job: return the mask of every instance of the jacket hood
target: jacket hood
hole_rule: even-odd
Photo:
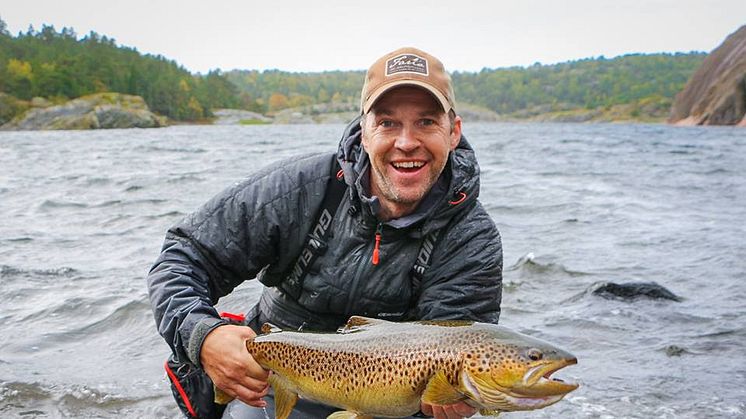
[[[423,235],[446,225],[453,216],[463,209],[468,208],[475,204],[478,197],[480,188],[479,177],[480,171],[474,151],[462,133],[458,146],[449,155],[449,159],[439,181],[445,181],[446,187],[446,193],[435,202],[431,203],[431,207],[416,211],[420,216],[406,224],[410,225],[426,219],[422,229]],[[344,173],[345,181],[350,187],[352,198],[360,201],[364,199],[357,190],[358,181],[362,174],[367,155],[362,145],[362,131],[360,125],[361,116],[358,116],[348,124],[344,131],[338,147],[337,157]],[[387,223],[396,227],[396,221]]]

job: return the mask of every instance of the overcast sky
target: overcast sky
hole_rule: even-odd
[[[115,39],[118,44],[134,47],[143,53],[160,54],[179,63],[194,72],[206,72],[212,69],[278,69],[292,71],[311,71],[365,69],[378,57],[401,46],[415,46],[439,57],[450,71],[476,71],[486,68],[530,65],[536,62],[548,64],[603,55],[608,58],[629,53],[712,51],[728,35],[746,23],[746,0],[516,0],[510,1],[468,0],[429,1],[383,0],[356,2],[351,0],[303,1],[263,0],[174,1],[164,0],[93,1],[89,0],[0,0],[0,16],[14,35],[32,25],[38,30],[44,24],[53,24],[58,31],[65,27],[73,27],[80,37],[92,30]]]

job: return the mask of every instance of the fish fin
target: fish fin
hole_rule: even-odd
[[[373,419],[373,416],[359,414],[355,412],[347,411],[337,411],[327,416],[327,419]]]
[[[225,405],[231,402],[234,398],[226,393],[215,385],[213,385],[214,395],[214,402],[218,404]]]
[[[483,409],[478,411],[481,416],[493,417],[497,417],[501,412],[500,410],[495,410]]]
[[[271,374],[268,380],[274,390],[275,410],[275,415],[276,419],[287,419],[292,411],[298,399],[298,395],[289,389],[285,382],[286,381],[276,374]]]
[[[260,332],[263,334],[277,333],[282,331],[280,328],[270,323],[264,323],[261,327]]]
[[[363,329],[369,326],[377,324],[389,323],[388,321],[379,319],[369,318],[361,316],[351,316],[345,325],[337,330],[337,332],[342,334],[355,332]]]
[[[421,400],[425,403],[435,405],[449,405],[466,399],[466,396],[449,382],[443,370],[439,370],[428,382],[422,396]]]

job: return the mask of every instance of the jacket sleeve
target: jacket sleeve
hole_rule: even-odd
[[[503,262],[501,238],[495,224],[479,203],[468,214],[446,232],[437,245],[432,256],[432,263],[423,280],[422,288],[413,317],[420,319],[466,319],[497,324],[499,318],[502,293],[502,268]]]
[[[213,305],[243,281],[255,278],[262,269],[271,263],[287,263],[293,252],[288,246],[301,240],[300,234],[308,228],[298,224],[311,217],[308,213],[308,191],[302,182],[308,180],[301,171],[279,169],[262,171],[221,193],[168,230],[162,250],[147,277],[148,290],[158,330],[179,359],[200,366],[200,352],[203,340],[211,330],[223,323]],[[310,179],[312,192],[318,194],[326,179]]]

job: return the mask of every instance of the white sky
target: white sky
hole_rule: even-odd
[[[278,69],[290,71],[364,70],[378,57],[401,46],[415,46],[439,57],[449,71],[477,71],[483,68],[532,65],[535,61],[547,64],[602,55],[608,58],[630,53],[710,51],[746,22],[746,0],[515,0],[511,1],[469,0],[430,1],[383,0],[356,2],[349,0],[306,1],[274,0],[255,1],[249,0],[127,0],[0,0],[0,16],[14,35],[32,25],[39,30],[43,24],[53,24],[58,31],[65,27],[73,27],[80,37],[92,30],[115,39],[118,44],[137,48],[142,53],[160,54],[179,63],[192,71],[205,73],[211,69]]]

